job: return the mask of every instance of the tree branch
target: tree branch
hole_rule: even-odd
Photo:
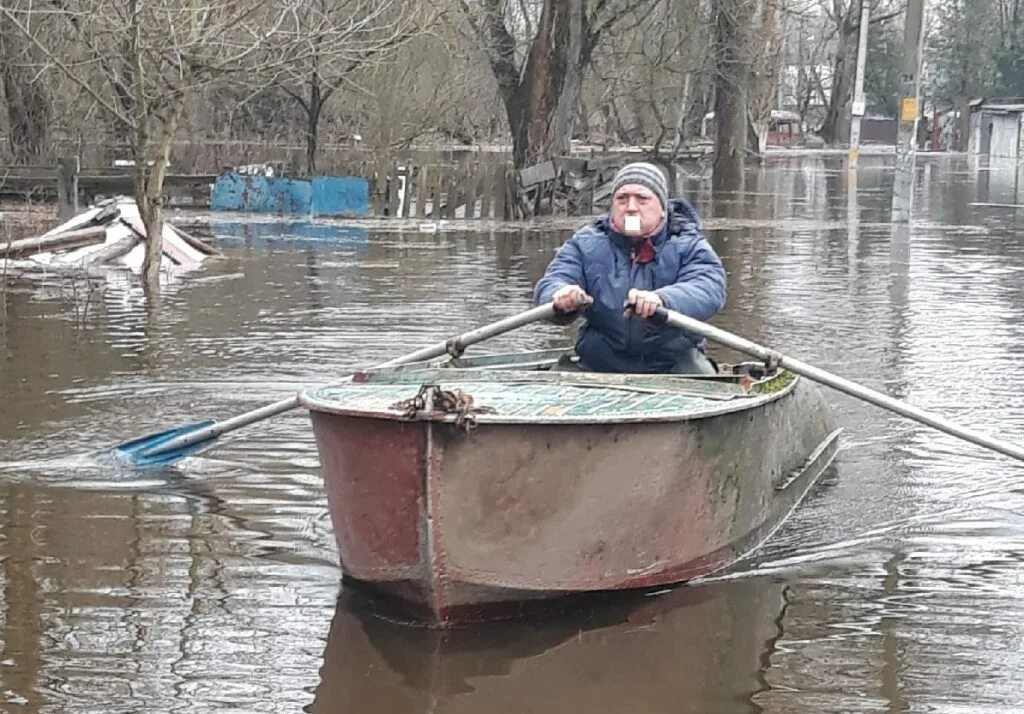
[[[872,15],[869,21],[869,25],[881,24],[898,17],[903,14],[901,11],[892,11],[894,12],[876,16]]]
[[[286,85],[277,85],[284,93],[297,101],[302,107],[304,111],[308,114],[311,112],[310,107],[303,96]]]
[[[609,5],[609,0],[597,0],[591,16],[586,22],[589,27],[588,34],[592,46],[596,46],[602,36],[606,31],[614,29],[621,29],[625,32],[637,28],[642,22],[644,18],[638,17],[636,21],[630,25],[622,28],[618,27],[625,19],[636,11],[651,4],[653,0],[632,0],[621,7],[613,11],[606,17],[601,17]]]

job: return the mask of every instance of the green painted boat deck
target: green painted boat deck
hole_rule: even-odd
[[[468,370],[436,368],[377,372],[357,375],[349,381],[304,392],[301,398],[304,406],[314,411],[379,418],[454,421],[455,414],[419,412],[411,417],[401,403],[416,397],[424,385],[436,386],[445,391],[458,390],[472,398],[472,406],[483,410],[473,415],[477,423],[580,423],[670,421],[697,419],[756,407],[789,391],[794,381],[786,372],[771,381],[744,387],[737,381],[719,381],[667,375],[636,375],[489,369]]]

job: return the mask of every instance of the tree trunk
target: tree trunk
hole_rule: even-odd
[[[584,140],[589,142],[591,139],[591,132],[589,110],[581,96],[579,103],[577,117],[575,126],[575,130]]]
[[[311,80],[308,102],[306,106],[307,114],[306,143],[306,170],[307,176],[311,177],[315,175],[318,149],[318,139],[319,123],[325,98],[321,93],[318,76],[315,72]]]
[[[536,35],[531,45],[522,78],[514,92],[503,93],[513,139],[513,156],[516,167],[521,168],[550,159],[568,148],[582,81],[583,66],[590,56],[582,0],[545,0]]]
[[[751,19],[749,0],[720,0],[716,7],[715,36],[715,47],[718,65],[715,75],[715,123],[716,127],[713,175],[713,187],[715,191],[741,191],[743,187],[744,161],[747,149],[748,127],[747,92],[749,71],[744,57],[746,45],[746,32]]]
[[[748,117],[748,130],[747,149],[759,165],[763,164],[767,148],[769,126],[769,122],[751,113]]]
[[[160,288],[159,279],[162,258],[163,228],[162,197],[162,178],[159,182],[161,192],[154,196],[152,187],[158,185],[154,174],[155,166],[143,170],[141,180],[137,171],[136,202],[146,235],[146,251],[142,269],[142,278],[147,294],[157,294]]]
[[[145,150],[146,144],[142,144],[135,150],[135,199],[145,231],[146,252],[142,268],[143,285],[147,295],[154,296],[160,292],[159,278],[163,251],[163,190],[167,164],[174,135],[185,105],[185,95],[183,93],[173,98],[166,121],[162,127],[160,139],[155,148],[150,166]]]
[[[504,105],[513,142],[513,161],[518,169],[547,160],[568,149],[577,117],[585,70],[589,64],[596,37],[591,32],[584,0],[543,0],[535,34],[530,42],[524,66],[520,66],[517,51],[519,43],[506,26],[506,4],[504,0],[481,0],[478,27],[488,51],[490,65]]]
[[[830,145],[847,143],[850,132],[850,113],[856,70],[856,57],[858,44],[862,5],[863,0],[852,0],[847,15],[840,20],[837,51],[833,74],[832,91],[826,116],[820,132],[823,139]]]
[[[672,148],[672,153],[673,157],[677,155],[688,139],[688,135],[687,118],[691,104],[692,78],[693,76],[691,72],[687,72],[684,77],[676,123],[674,129],[674,134]]]
[[[640,143],[641,131],[638,118],[629,99],[621,95],[616,95],[610,100],[610,113],[614,120],[614,128],[616,137],[619,142],[626,145],[635,145]]]
[[[776,4],[765,0],[759,0],[756,10],[758,29],[751,44],[757,53],[751,59],[749,88],[750,97],[748,104],[750,134],[748,148],[756,154],[759,162],[763,162],[766,151],[771,115],[776,103],[777,67],[777,55],[780,54],[776,26]]]
[[[566,56],[563,82],[558,99],[550,141],[553,153],[564,154],[569,149],[578,115],[583,83],[583,68],[590,64],[592,48],[587,41],[584,0],[567,0],[568,8],[568,47],[563,50]]]

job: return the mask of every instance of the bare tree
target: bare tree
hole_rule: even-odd
[[[821,134],[825,141],[832,144],[843,142],[849,134],[849,118],[855,72],[857,45],[862,7],[865,0],[832,0],[827,13],[835,24],[837,43],[834,57],[831,94],[827,113],[821,128]]]
[[[389,59],[396,50],[434,24],[437,15],[428,16],[429,3],[404,0],[310,0],[299,5],[290,21],[275,35],[267,50],[277,61],[257,60],[252,72],[240,80],[251,84],[262,68],[271,68],[273,84],[299,104],[305,118],[306,170],[310,175],[316,172],[319,131],[324,109],[335,94],[344,88],[357,95],[372,96],[372,90],[360,84],[354,76],[356,71]]]
[[[464,18],[485,51],[503,101],[512,137],[514,163],[519,168],[548,159],[567,150],[576,120],[585,71],[590,66],[594,50],[606,33],[629,22],[636,22],[643,9],[653,4],[650,0],[480,0],[475,8],[467,0],[460,0]]]
[[[144,284],[151,293],[158,291],[162,250],[163,186],[172,144],[191,93],[245,67],[248,59],[266,45],[296,13],[295,5],[258,0],[56,0],[44,10],[40,6],[12,7],[0,4],[0,14],[57,68],[75,83],[127,138],[134,162],[134,194],[145,229],[147,250],[143,268]],[[75,43],[67,48],[49,42],[31,29],[34,22],[51,22],[56,26],[49,36],[71,33]]]
[[[1024,97],[1024,0],[997,0],[998,17],[996,28],[998,32],[998,40],[994,48],[995,62],[999,76],[999,90],[1003,95],[1017,98]]]
[[[749,149],[762,160],[766,151],[771,114],[777,103],[779,75],[779,57],[781,53],[783,36],[777,25],[781,9],[778,0],[759,0],[754,10],[755,26],[749,49],[750,81],[748,104]]]
[[[48,62],[38,60],[40,54],[27,37],[15,28],[6,16],[0,16],[0,89],[6,102],[11,154],[15,163],[37,163],[46,151],[48,135],[52,116],[52,109],[46,83],[42,77]],[[39,34],[42,24],[29,17],[25,23],[24,31],[34,36]],[[16,8],[24,6],[20,0],[11,4]]]
[[[600,107],[602,114],[610,120],[606,129],[627,144],[651,143],[653,156],[670,160],[679,153],[691,128],[697,124],[693,119],[703,117],[704,104],[698,90],[710,55],[704,43],[709,26],[705,3],[700,0],[659,0],[631,30],[616,33],[616,41],[603,48],[594,61],[591,103]]]
[[[716,131],[713,182],[716,190],[741,190],[743,185],[744,164],[748,147],[748,118],[751,75],[747,52],[750,45],[755,11],[755,0],[718,0],[715,4],[715,55],[716,59],[715,112]]]
[[[842,144],[848,140],[850,127],[850,112],[856,69],[856,59],[862,9],[865,4],[871,4],[871,25],[878,25],[888,22],[902,15],[905,0],[822,0],[825,13],[832,25],[835,41],[831,89],[827,113],[820,132],[825,141],[832,144]]]
[[[295,8],[257,0],[219,0],[211,4],[193,0],[56,0],[44,11],[37,6],[20,9],[0,5],[0,13],[91,98],[127,137],[134,163],[135,200],[146,232],[146,253],[141,272],[146,289],[156,292],[160,286],[160,267],[163,244],[163,187],[172,143],[190,92],[242,67],[246,59],[282,27]],[[45,11],[48,20],[73,33],[77,44],[70,50],[52,45],[31,30],[33,21],[39,22]]]
[[[993,93],[997,74],[990,38],[991,17],[999,16],[995,0],[943,0],[935,9],[937,24],[929,54],[936,67],[935,93],[938,100],[947,102],[955,108],[957,117],[952,144],[954,149],[964,152],[967,148],[969,129],[969,100],[974,96],[982,96]]]
[[[465,56],[456,46],[434,35],[423,35],[411,41],[399,50],[392,61],[376,63],[363,68],[353,75],[353,80],[366,91],[348,91],[340,109],[342,121],[351,126],[359,126],[364,145],[371,147],[377,156],[390,156],[393,152],[407,149],[415,142],[472,144],[487,138],[490,122],[502,109],[486,66]]]

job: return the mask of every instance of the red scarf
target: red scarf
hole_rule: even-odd
[[[655,250],[650,238],[645,238],[643,242],[639,247],[633,246],[633,264],[644,264],[653,261],[656,256]]]

